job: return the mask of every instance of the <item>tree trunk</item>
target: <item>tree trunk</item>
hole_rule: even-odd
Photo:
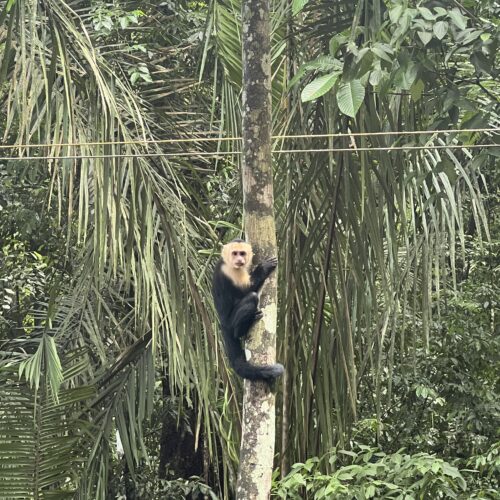
[[[273,183],[271,149],[271,82],[269,0],[243,0],[242,8],[243,64],[243,150],[242,167],[244,210],[244,222],[247,239],[253,246],[257,261],[265,257],[276,256],[277,252],[273,203]],[[257,500],[269,498],[270,494],[275,438],[275,397],[264,382],[244,382],[242,433],[237,490],[237,498]],[[257,323],[251,334],[247,347],[251,352],[251,361],[256,364],[273,364],[275,359],[275,346],[277,307],[276,273],[273,273],[264,286],[260,299],[260,307],[264,313],[264,320]]]

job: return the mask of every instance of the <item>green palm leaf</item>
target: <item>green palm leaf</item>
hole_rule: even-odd
[[[62,372],[63,386],[59,392],[57,402],[53,396],[49,376],[43,378],[38,389],[32,388],[26,379],[18,377],[15,365],[3,363],[0,369],[0,397],[2,404],[0,411],[0,424],[2,431],[0,438],[0,473],[2,477],[0,484],[0,497],[5,498],[72,498],[76,489],[82,442],[85,425],[78,417],[84,403],[94,395],[94,388],[89,385],[70,386],[87,369],[88,359],[82,350],[69,353],[65,356],[66,364]],[[42,369],[48,366],[44,363]]]
[[[359,110],[363,101],[365,94],[365,88],[359,80],[352,80],[340,84],[336,95],[339,108],[342,113],[346,115],[354,118]]]

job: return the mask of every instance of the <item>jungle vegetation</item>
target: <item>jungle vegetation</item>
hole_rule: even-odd
[[[237,470],[241,421],[241,383],[226,364],[210,292],[210,277],[221,243],[241,235],[242,199],[240,172],[241,100],[241,0],[33,0],[1,0],[0,13],[0,498],[13,498],[232,498]],[[277,438],[273,496],[284,498],[498,498],[500,470],[499,325],[500,217],[500,88],[499,79],[500,5],[495,0],[272,0],[273,152],[275,211],[279,253],[277,358],[287,369],[277,389]]]

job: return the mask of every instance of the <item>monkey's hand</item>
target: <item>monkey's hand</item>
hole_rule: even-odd
[[[262,262],[258,264],[251,274],[251,290],[256,292],[260,291],[261,288],[265,281],[269,276],[276,268],[278,262],[276,257],[269,258],[265,258]]]
[[[263,314],[262,310],[258,309],[256,310],[254,317],[254,322],[256,322],[263,318]]]
[[[266,275],[268,275],[277,268],[278,261],[276,257],[270,257],[265,259],[264,259],[261,265]]]

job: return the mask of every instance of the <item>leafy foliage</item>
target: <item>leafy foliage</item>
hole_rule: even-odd
[[[497,438],[497,423],[500,416],[500,403],[498,399],[498,374],[500,370],[497,353],[500,347],[498,335],[491,330],[489,300],[497,301],[500,289],[490,290],[486,283],[476,283],[475,288],[468,284],[466,288],[474,288],[474,296],[465,291],[460,297],[449,300],[441,320],[436,322],[429,351],[417,350],[414,362],[418,369],[413,371],[413,366],[402,362],[394,373],[393,387],[394,397],[392,404],[387,409],[386,422],[387,426],[381,437],[394,447],[404,446],[413,451],[424,448],[448,457],[468,457],[482,451]]]
[[[54,361],[44,356],[41,362],[32,363],[28,369],[28,360],[35,360],[36,353],[30,359],[23,355],[27,378],[20,377],[13,362],[3,362],[0,366],[0,374],[2,382],[0,386],[0,397],[2,404],[0,411],[0,422],[2,430],[0,438],[0,466],[2,473],[2,480],[0,484],[0,497],[6,498],[74,498],[76,485],[75,474],[79,467],[84,453],[85,433],[91,431],[91,425],[81,420],[80,415],[85,405],[94,395],[94,387],[87,385],[74,386],[73,382],[86,370],[88,360],[84,352],[80,350],[66,353],[61,378],[63,385],[61,389],[57,386],[57,393],[53,391],[52,374],[54,370]],[[45,336],[39,342],[33,341],[34,346],[38,343],[40,347],[47,343]],[[26,378],[36,379],[35,388]]]
[[[375,448],[361,446],[357,451],[338,450],[324,457],[336,471],[330,474],[325,474],[320,471],[320,459],[310,459],[305,463],[295,464],[288,475],[274,486],[274,493],[277,497],[298,499],[309,498],[320,499],[335,498],[342,499],[361,498],[365,499],[374,498],[380,499],[397,498],[460,498],[461,493],[466,490],[466,482],[457,468],[442,460],[425,453],[409,455],[401,451],[388,455]],[[351,465],[341,465],[345,462],[344,455],[351,458]]]
[[[227,376],[223,362],[217,360],[217,340],[204,297],[208,288],[205,257],[198,252],[215,236],[206,220],[212,220],[203,176],[210,163],[202,156],[187,162],[162,156],[165,144],[152,144],[154,159],[140,156],[145,150],[137,141],[162,139],[169,135],[197,135],[201,141],[188,147],[203,153],[216,145],[206,142],[204,115],[209,117],[211,103],[205,86],[198,84],[196,69],[197,43],[204,28],[204,3],[172,2],[173,10],[150,4],[139,13],[122,4],[50,1],[2,4],[0,19],[5,27],[2,50],[1,77],[2,132],[9,143],[47,143],[46,147],[10,149],[25,156],[70,156],[60,161],[33,160],[29,163],[0,159],[2,176],[12,180],[0,188],[3,216],[0,222],[2,258],[6,260],[1,287],[4,314],[0,329],[4,356],[16,370],[22,362],[22,372],[41,387],[41,371],[48,353],[63,355],[71,349],[86,348],[90,352],[85,372],[73,382],[77,388],[92,381],[98,393],[81,418],[93,424],[88,456],[82,451],[85,465],[72,468],[71,485],[77,498],[106,498],[110,465],[116,454],[115,430],[119,431],[130,473],[147,457],[142,430],[146,417],[151,414],[155,383],[154,362],[162,364],[172,392],[197,401],[200,426],[217,465],[219,447],[212,439],[229,435],[227,430],[212,431],[211,426],[231,426],[216,410],[221,396],[219,383],[213,383],[213,366],[220,364],[216,380]],[[34,355],[31,339],[44,338],[44,348]],[[234,460],[225,458],[221,468],[233,467]],[[230,456],[232,443],[229,439],[223,453]],[[30,362],[18,356],[23,351],[30,352]],[[59,379],[53,370],[52,384],[54,391]],[[62,448],[59,461],[70,463]],[[17,176],[11,175],[14,165],[22,166]],[[172,146],[174,151],[183,151],[183,143]],[[77,151],[67,144],[82,142]],[[7,82],[20,82],[15,90]],[[181,113],[185,119],[173,121]]]
[[[218,241],[241,233],[238,140],[210,141],[240,136],[241,53],[238,0],[151,2],[147,3],[46,0],[42,2],[3,2],[0,13],[0,125],[5,145],[44,143],[47,147],[3,149],[0,161],[0,337],[2,357],[0,372],[1,424],[0,465],[8,478],[6,496],[25,498],[60,494],[80,498],[111,498],[132,486],[143,494],[213,494],[199,479],[155,476],[162,458],[156,434],[172,428],[193,437],[189,449],[205,452],[203,476],[223,498],[230,497],[239,440],[239,386],[220,355],[207,278]],[[280,245],[280,297],[278,357],[288,369],[279,393],[281,438],[278,449],[284,478],[275,491],[327,495],[326,488],[376,498],[400,493],[494,498],[498,473],[497,415],[498,411],[498,286],[493,276],[498,272],[498,139],[495,134],[463,131],[470,128],[498,128],[498,4],[464,1],[273,0],[273,60],[274,148],[302,152],[274,155],[276,212]],[[57,157],[49,160],[5,160],[7,156]],[[169,419],[163,419],[164,401],[176,400]],[[168,397],[159,390],[158,379],[168,387]],[[289,463],[303,462],[287,476]],[[190,142],[156,142],[179,137]],[[437,131],[415,135],[403,133],[418,130]],[[208,159],[205,153],[232,153]],[[118,453],[117,431],[124,453]]]
[[[472,489],[474,492],[469,498],[496,498],[500,487],[500,483],[498,479],[500,475],[500,443],[496,442],[485,453],[473,456],[467,461],[468,470],[466,471],[468,483],[473,485]]]
[[[460,9],[454,2],[449,2],[451,7],[446,9],[447,2],[439,2],[429,8],[418,2],[392,1],[387,10],[384,3],[376,1],[372,4],[359,2],[358,12],[364,12],[366,16],[374,16],[366,23],[355,17],[356,28],[349,37],[348,31],[333,35],[329,42],[329,57],[336,58],[343,63],[343,74],[335,88],[336,98],[340,111],[348,116],[355,117],[361,104],[354,106],[353,93],[348,91],[353,80],[358,82],[356,95],[362,100],[365,92],[360,89],[371,87],[382,96],[390,92],[409,92],[415,102],[419,101],[425,89],[434,89],[438,83],[446,84],[442,90],[435,92],[437,98],[442,104],[434,109],[449,112],[451,120],[449,124],[458,122],[461,108],[473,112],[473,108],[469,106],[476,85],[486,94],[498,100],[497,88],[492,84],[498,73],[497,50],[500,39],[493,22],[482,20],[480,11],[476,16],[466,8]],[[464,114],[463,122],[471,121],[473,114]],[[482,119],[475,113],[476,127]],[[484,5],[484,11],[490,11],[489,5]],[[311,98],[307,92],[303,101]],[[450,102],[450,93],[456,97]],[[313,81],[308,85],[319,85]],[[443,122],[436,127],[444,127]],[[357,36],[356,43],[352,36]],[[313,97],[320,97],[324,92]]]
[[[37,169],[32,169],[22,164],[12,165],[8,168],[0,163],[0,266],[2,270],[0,277],[0,303],[2,310],[0,318],[0,339],[13,338],[33,328],[35,321],[32,310],[40,296],[45,296],[49,294],[50,285],[56,274],[63,280],[65,275],[64,243],[63,239],[64,227],[58,223],[56,208],[47,206],[47,193],[49,189],[49,178],[47,174]]]

